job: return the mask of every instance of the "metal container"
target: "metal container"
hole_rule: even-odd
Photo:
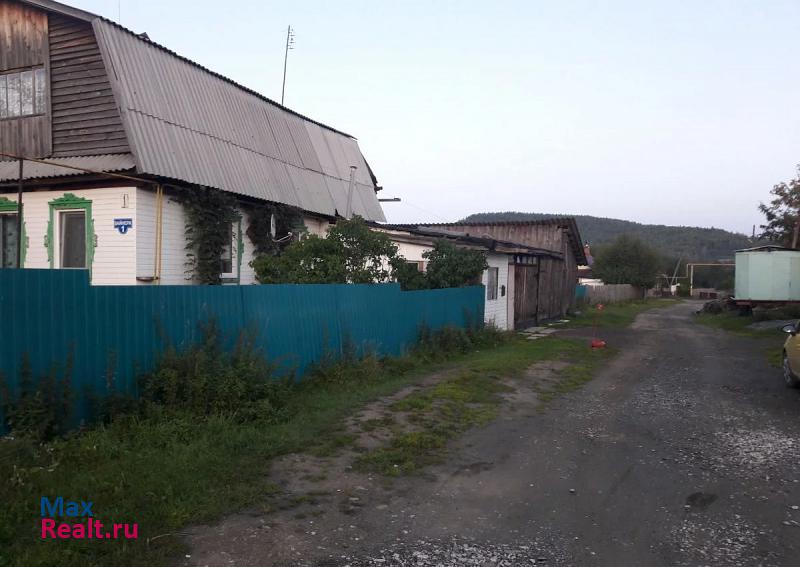
[[[735,257],[735,300],[740,301],[758,301],[773,302],[800,301],[800,251],[774,246],[765,246],[737,251]]]

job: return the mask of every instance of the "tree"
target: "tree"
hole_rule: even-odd
[[[658,254],[635,236],[624,234],[618,237],[613,243],[601,248],[597,251],[592,269],[595,276],[601,279],[607,284],[628,284],[644,288],[650,288],[655,285],[659,271],[660,259]]]
[[[436,289],[458,287],[480,283],[480,277],[483,271],[488,267],[485,253],[479,250],[458,247],[451,242],[444,240],[437,240],[432,250],[426,252],[422,255],[428,262],[425,277],[428,289]]]
[[[397,247],[386,234],[372,231],[360,217],[355,217],[351,220],[341,220],[329,230],[327,238],[311,235],[301,241],[296,241],[286,247],[280,255],[261,255],[251,262],[259,283],[378,283],[392,279],[392,260],[397,257]]]
[[[797,169],[799,175],[787,183],[783,182],[775,185],[770,193],[774,197],[768,205],[761,203],[758,208],[766,216],[766,223],[760,227],[762,230],[761,237],[794,249],[798,247],[800,236],[800,164]]]
[[[336,283],[357,283],[364,284],[397,281],[404,290],[413,290],[458,287],[479,282],[481,274],[487,265],[485,255],[482,251],[460,248],[445,240],[437,241],[432,250],[422,254],[428,262],[427,273],[420,272],[415,263],[410,263],[398,253],[397,247],[386,233],[374,231],[361,219],[357,217],[352,220],[341,220],[328,231],[327,239],[312,235],[300,241],[293,242],[278,255],[262,254],[251,262],[259,282],[266,284],[292,283],[305,284]]]

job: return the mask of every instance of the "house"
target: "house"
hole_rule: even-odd
[[[578,266],[587,264],[583,244],[574,217],[555,217],[541,220],[473,223],[452,223],[420,225],[418,229],[434,229],[467,237],[493,239],[540,252],[532,256],[519,256],[512,264],[508,274],[509,288],[514,290],[513,323],[515,328],[522,328],[548,320],[563,318],[575,303],[575,291],[578,280]]]
[[[376,225],[374,229],[386,233],[398,247],[398,253],[421,271],[427,270],[427,262],[423,254],[433,249],[437,240],[447,240],[461,247],[481,250],[485,252],[488,266],[482,275],[481,282],[485,289],[484,319],[486,324],[490,324],[502,330],[514,330],[518,321],[515,312],[515,267],[536,265],[551,258],[560,259],[560,254],[522,244],[492,238],[471,236],[456,231],[434,227],[417,227],[406,225]]]
[[[87,268],[94,284],[142,285],[191,283],[186,274],[186,202],[202,191],[221,191],[236,197],[237,220],[229,224],[230,243],[225,246],[218,266],[223,283],[247,283],[255,280],[249,264],[256,246],[246,234],[256,220],[268,227],[276,218],[261,205],[273,204],[303,219],[291,233],[306,231],[323,235],[332,219],[352,213],[372,221],[385,221],[376,193],[380,189],[354,137],[284,107],[105,18],[50,0],[0,0],[0,257],[3,267],[17,267],[16,246],[21,242],[21,268]],[[22,195],[22,224],[17,226],[18,192]],[[271,235],[276,239],[290,237],[288,231]]]

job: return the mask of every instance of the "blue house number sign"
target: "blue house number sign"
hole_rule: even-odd
[[[129,230],[133,228],[133,220],[129,218],[118,218],[114,220],[114,228],[119,231],[120,234],[126,234]]]

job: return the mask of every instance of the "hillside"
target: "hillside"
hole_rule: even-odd
[[[713,261],[732,258],[735,250],[750,247],[754,245],[748,236],[714,228],[707,228],[643,224],[631,221],[582,215],[572,215],[576,220],[583,240],[594,246],[599,246],[611,241],[621,234],[634,234],[666,256],[673,258],[680,257],[695,261]],[[503,212],[501,213],[478,213],[466,217],[463,221],[480,222],[518,221],[548,218],[559,215],[535,213]]]

